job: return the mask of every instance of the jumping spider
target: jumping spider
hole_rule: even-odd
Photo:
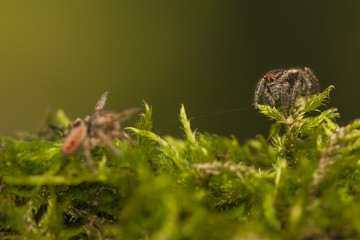
[[[118,113],[113,112],[103,109],[107,98],[108,92],[105,92],[100,98],[96,104],[94,110],[94,112],[91,116],[87,115],[83,119],[79,118],[70,123],[64,132],[65,137],[62,148],[63,155],[70,155],[76,153],[81,147],[84,151],[84,157],[91,171],[95,169],[91,156],[91,149],[97,145],[106,145],[114,152],[119,155],[120,153],[119,149],[113,145],[113,139],[117,137],[124,139],[132,143],[132,140],[121,131],[119,121],[123,121],[139,110],[137,107],[130,108]]]
[[[318,92],[319,88],[318,80],[311,70],[306,67],[302,69],[301,68],[287,69],[289,70],[280,69],[272,70],[265,74],[259,81],[256,88],[255,93],[254,102],[255,108],[258,108],[259,100],[260,96],[262,98],[262,102],[269,105],[273,107],[280,101],[282,105],[285,116],[287,116],[288,105],[290,101],[290,113],[294,105],[296,100],[299,95],[305,95],[308,97],[311,93]]]

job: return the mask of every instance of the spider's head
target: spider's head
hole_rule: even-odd
[[[272,70],[268,72],[264,75],[264,78],[268,81],[266,82],[271,83],[273,82],[277,79],[281,77],[286,71],[287,70],[279,69],[274,69],[276,70]]]

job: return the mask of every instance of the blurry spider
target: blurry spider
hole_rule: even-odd
[[[302,69],[300,68],[287,69],[289,70],[280,69],[272,70],[265,74],[259,81],[256,88],[255,93],[254,102],[255,108],[258,108],[259,100],[261,96],[262,102],[269,105],[273,107],[280,100],[282,104],[285,116],[287,116],[287,112],[289,101],[290,103],[290,111],[294,107],[296,99],[300,95],[304,95],[308,96],[312,93],[319,91],[319,85],[318,80],[311,70],[306,67]]]
[[[120,153],[119,149],[114,146],[113,141],[114,138],[122,138],[132,143],[132,140],[121,131],[119,121],[123,121],[139,110],[139,108],[135,107],[130,108],[118,113],[112,112],[107,110],[103,110],[108,94],[107,90],[100,98],[96,104],[94,109],[94,113],[90,116],[88,115],[83,118],[78,118],[69,124],[64,133],[65,138],[63,143],[62,150],[63,155],[72,155],[80,149],[84,149],[84,157],[91,171],[95,170],[94,164],[91,155],[91,149],[97,145],[106,145],[114,152],[119,155]]]

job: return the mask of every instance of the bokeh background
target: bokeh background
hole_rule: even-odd
[[[227,136],[234,135],[241,140],[260,134],[266,134],[271,123],[254,109],[252,103],[254,89],[259,78],[270,69],[309,66],[320,79],[322,90],[330,84],[337,86],[329,104],[339,108],[341,116],[340,125],[360,116],[359,98],[360,82],[360,1],[262,1],[216,0],[150,1],[94,1],[90,0],[36,1],[0,1],[0,135],[10,135],[22,130],[36,132],[44,118],[46,112],[62,108],[72,119],[91,113],[94,105],[101,94],[106,90],[111,91],[105,108],[117,111],[132,106],[141,105],[144,99],[154,108],[154,131],[161,135],[169,134],[181,136],[178,119],[180,104],[184,103],[188,114],[192,119],[192,126],[202,132],[208,132]]]

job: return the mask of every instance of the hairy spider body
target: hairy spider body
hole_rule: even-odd
[[[124,139],[132,143],[132,140],[123,133],[120,129],[120,122],[126,119],[139,110],[137,107],[130,108],[118,113],[102,109],[105,104],[107,98],[108,92],[105,92],[100,98],[95,106],[93,115],[86,115],[83,119],[79,118],[70,123],[64,133],[65,138],[63,143],[62,150],[63,155],[72,155],[80,149],[84,149],[84,156],[87,163],[92,171],[95,169],[91,158],[91,154],[90,150],[97,145],[103,145],[108,146],[111,150],[117,154],[120,154],[119,149],[114,146],[112,141],[117,137]]]
[[[307,96],[314,92],[318,92],[319,88],[318,80],[311,70],[306,67],[302,69],[298,68],[285,70],[281,69],[272,70],[267,73],[260,79],[258,83],[255,91],[254,102],[255,108],[258,108],[260,97],[263,103],[269,105],[273,107],[279,102],[282,104],[285,115],[287,115],[287,111],[289,103],[292,109],[293,108],[296,100],[299,95],[305,95]]]

